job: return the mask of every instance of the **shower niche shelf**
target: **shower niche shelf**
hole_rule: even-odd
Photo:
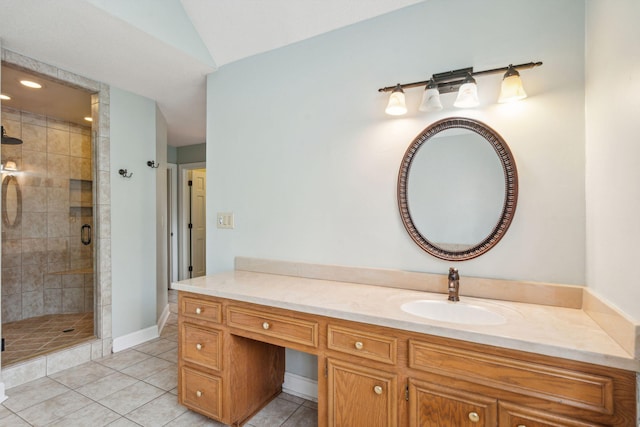
[[[70,216],[79,217],[88,217],[93,216],[93,182],[89,180],[75,179],[69,179],[69,200]]]

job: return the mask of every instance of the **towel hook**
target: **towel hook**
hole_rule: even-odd
[[[127,169],[120,169],[118,173],[123,177],[126,178],[131,178],[133,174],[134,173],[128,173]]]
[[[151,168],[158,168],[160,165],[159,161],[157,164],[154,160],[149,160],[151,161],[147,161],[147,166],[149,166]]]

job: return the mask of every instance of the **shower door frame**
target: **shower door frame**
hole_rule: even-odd
[[[94,333],[98,339],[90,342],[90,359],[96,359],[111,354],[112,348],[111,261],[111,249],[110,152],[110,107],[110,86],[2,48],[0,49],[2,63],[53,79],[70,86],[91,92],[92,129],[91,133],[92,147],[93,205],[95,237],[93,263],[94,297]],[[66,351],[64,349],[55,354]],[[0,399],[4,393],[0,393]]]

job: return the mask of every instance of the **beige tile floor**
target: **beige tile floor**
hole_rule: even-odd
[[[172,312],[166,326],[159,338],[136,347],[6,390],[8,399],[0,405],[0,427],[42,426],[89,427],[167,426],[174,427],[183,426],[187,427],[206,426],[219,427],[223,425],[186,409],[177,403],[177,325],[175,297],[173,293],[170,297]],[[248,422],[247,427],[296,427],[317,426],[317,407],[315,403],[288,394],[282,393]]]
[[[52,352],[62,348],[69,347],[79,343],[94,339],[94,325],[93,312],[86,313],[46,315],[13,322],[3,323],[2,328],[2,334],[5,339],[5,350],[2,354],[2,366],[4,367]]]

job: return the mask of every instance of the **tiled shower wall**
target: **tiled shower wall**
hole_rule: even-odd
[[[93,240],[88,246],[81,243],[81,226],[88,223],[93,230],[91,129],[48,117],[2,107],[2,123],[8,135],[22,139],[23,145],[3,145],[1,158],[3,165],[8,161],[15,161],[19,169],[15,174],[21,191],[22,217],[12,226],[4,221],[2,229],[2,322],[9,322],[47,314],[90,312],[94,308],[93,275]],[[15,199],[8,198],[6,209],[10,211],[9,217],[16,212]],[[3,179],[9,174],[5,170]]]

